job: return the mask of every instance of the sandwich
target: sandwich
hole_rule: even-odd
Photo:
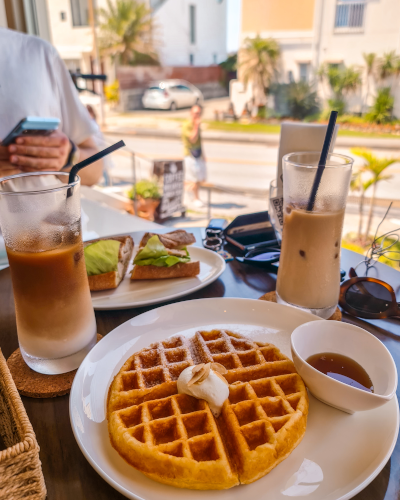
[[[126,274],[133,250],[134,244],[131,236],[122,236],[120,237],[103,238],[92,241],[85,245],[84,252],[85,261],[89,284],[91,291],[97,291],[117,288],[120,283]]]
[[[183,230],[177,230],[166,234],[160,235],[153,233],[146,233],[140,243],[139,250],[134,259],[134,267],[131,276],[131,280],[152,279],[162,279],[188,277],[194,277],[200,273],[200,265],[199,261],[192,262],[188,251],[187,246],[194,243],[195,239],[194,235]]]

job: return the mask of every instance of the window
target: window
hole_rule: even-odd
[[[299,71],[300,81],[308,81],[309,73],[309,63],[299,63]]]
[[[195,55],[191,54],[190,53],[189,58],[190,65],[194,65],[194,56]]]
[[[365,1],[363,0],[353,1],[355,0],[337,0],[335,23],[335,29],[339,29],[343,28],[350,29],[358,29],[363,28],[364,23]]]
[[[288,81],[289,83],[293,83],[294,81],[293,71],[291,70],[289,70],[288,73]]]
[[[177,88],[180,91],[188,92],[192,91],[186,86],[182,85],[177,85],[176,89]]]
[[[189,8],[189,17],[190,37],[190,43],[195,45],[196,41],[196,6],[194,5],[190,5]]]
[[[74,27],[85,26],[89,26],[88,15],[88,0],[70,0],[71,4],[72,19],[72,23]]]
[[[66,12],[61,11],[60,13],[60,17],[61,21],[65,21],[67,16],[66,17]]]

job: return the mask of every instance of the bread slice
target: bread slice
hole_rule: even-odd
[[[149,233],[145,233],[140,243],[139,247],[144,247],[152,236],[157,235],[162,243],[166,248],[175,249],[180,249],[190,245],[196,242],[195,236],[191,233],[187,233],[185,230],[179,229],[165,234]]]
[[[118,267],[117,271],[110,272],[91,276],[88,276],[90,291],[98,291],[117,288],[127,272],[128,266],[133,253],[134,243],[130,236],[122,236],[120,237],[109,237],[101,238],[87,242],[91,244],[101,240],[115,240],[121,242],[118,258]]]
[[[194,277],[200,273],[200,261],[184,263],[178,263],[170,267],[159,267],[151,265],[143,266],[135,265],[131,275],[131,280],[158,279],[165,279],[187,277]]]

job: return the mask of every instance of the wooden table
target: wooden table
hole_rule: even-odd
[[[41,449],[40,454],[49,500],[108,500],[125,498],[105,482],[88,463],[81,452],[73,436],[69,418],[68,401],[69,395],[52,399],[34,399],[21,397],[36,434]],[[203,289],[180,300],[216,297],[240,297],[257,299],[266,292],[274,290],[276,276],[260,268],[234,261],[227,264],[227,268],[220,279]],[[358,500],[400,500],[400,441],[398,441],[392,457],[381,472],[371,484],[354,498]],[[9,269],[0,272],[0,346],[7,359],[18,346],[13,298]],[[355,324],[367,329],[383,342],[391,353],[400,372],[400,324],[397,320],[371,321],[367,322],[345,315],[344,321]],[[98,332],[105,335],[127,320],[157,306],[119,311],[98,311],[96,315]],[[372,275],[389,282],[397,292],[400,288],[400,273],[384,265],[378,265]],[[346,270],[360,262],[360,255],[343,249],[342,254],[342,268]],[[201,236],[199,229],[194,230],[199,244]],[[400,396],[399,388],[396,395]]]

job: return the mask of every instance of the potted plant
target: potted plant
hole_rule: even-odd
[[[141,180],[135,184],[129,192],[129,197],[133,202],[134,206],[135,195],[136,193],[137,215],[148,220],[154,220],[154,214],[161,201],[161,196],[158,184],[156,182],[147,180]],[[135,210],[133,206],[133,211],[135,214]]]

